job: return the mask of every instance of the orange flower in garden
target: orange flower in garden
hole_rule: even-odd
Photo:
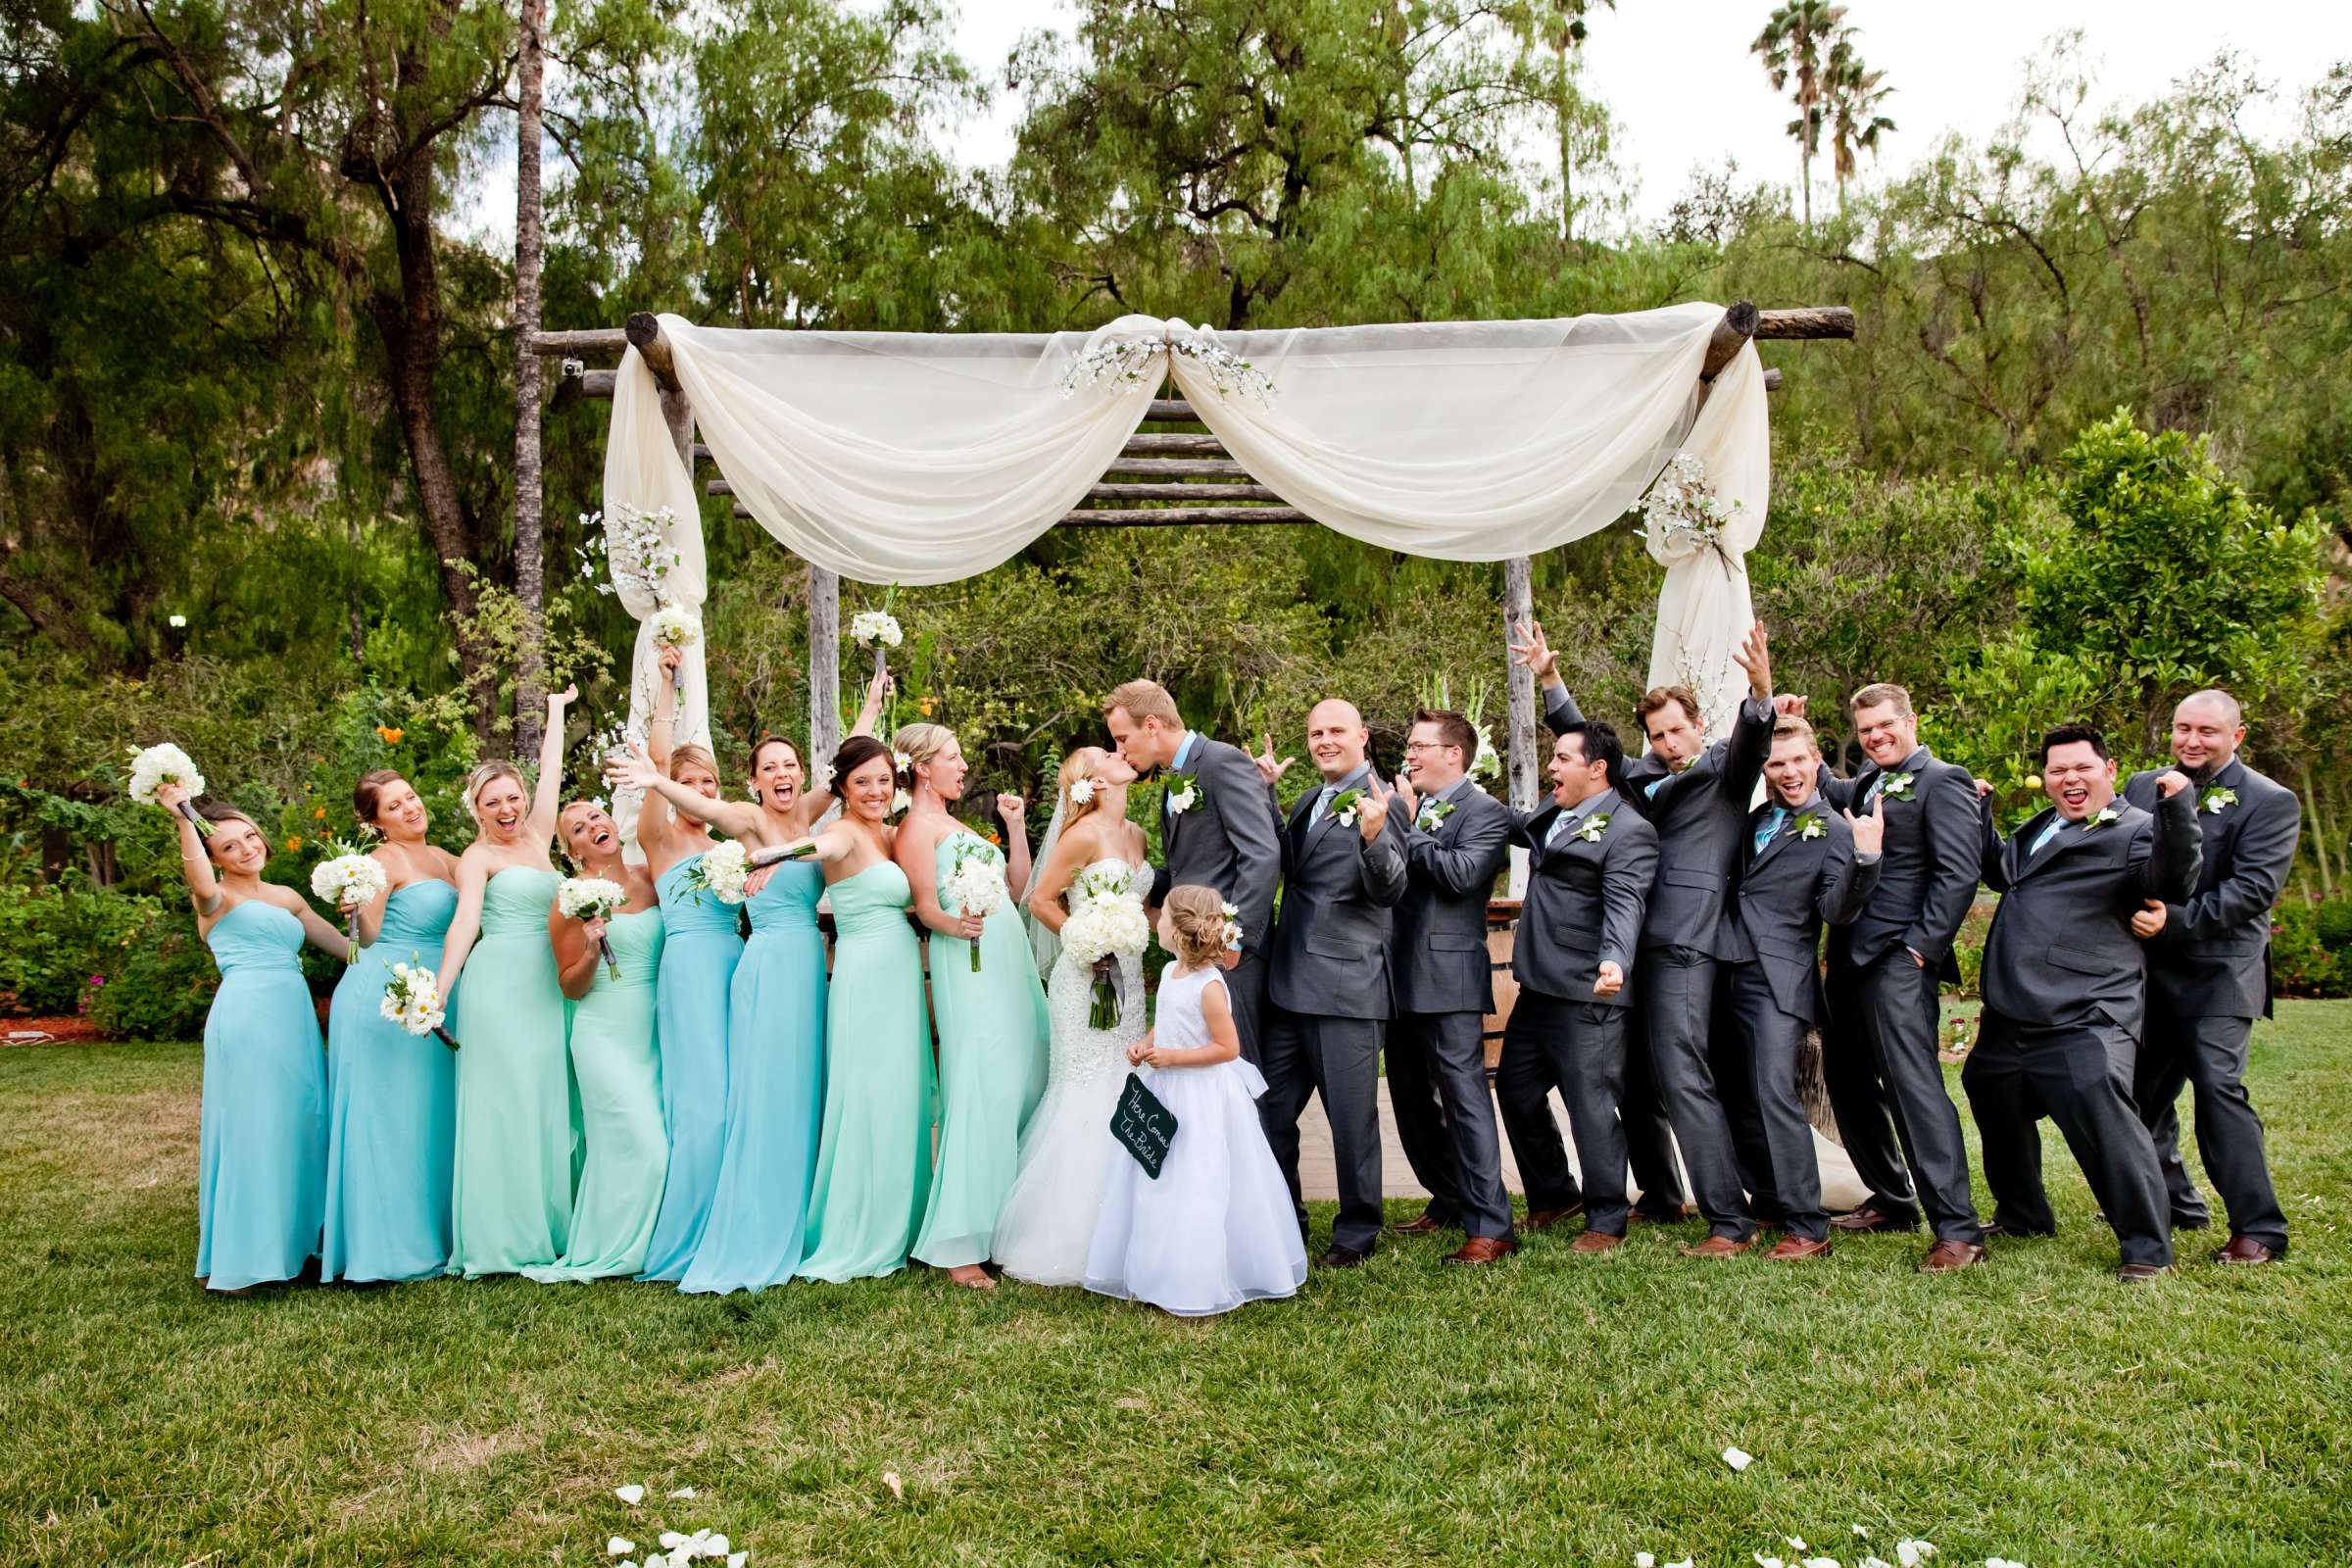
[[[403,737],[403,729],[379,725],[374,730],[383,742],[390,745],[399,745]]]
[[[919,714],[927,718],[933,714],[935,706],[934,699],[927,696],[918,700],[917,706]]]
[[[318,820],[324,820],[327,814],[324,807],[315,808],[314,814],[314,819]]]
[[[284,847],[288,852],[298,852],[302,847],[303,840],[298,834],[286,839]]]

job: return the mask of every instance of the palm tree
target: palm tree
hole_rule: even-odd
[[[1885,72],[1869,70],[1859,58],[1855,28],[1842,28],[1832,49],[1827,74],[1828,114],[1840,214],[1845,210],[1845,186],[1857,172],[1857,151],[1866,151],[1876,156],[1881,132],[1897,130],[1896,122],[1879,111],[1893,89],[1885,85]]]
[[[1804,222],[1810,226],[1810,163],[1819,151],[1825,81],[1824,63],[1837,35],[1843,29],[1846,8],[1824,0],[1783,0],[1751,45],[1751,53],[1759,55],[1775,91],[1788,90],[1792,78],[1795,85],[1791,95],[1799,116],[1788,123],[1788,132],[1799,145]]]
[[[1572,243],[1575,210],[1573,177],[1578,160],[1578,130],[1590,131],[1593,108],[1576,88],[1574,54],[1588,38],[1588,14],[1602,6],[1614,10],[1616,0],[1541,0],[1527,18],[1536,36],[1552,51],[1553,63],[1550,84],[1557,132],[1562,210],[1562,241]]]

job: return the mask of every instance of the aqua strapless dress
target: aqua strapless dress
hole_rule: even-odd
[[[837,935],[827,1017],[827,1069],[818,1159],[809,1203],[802,1277],[834,1282],[891,1274],[904,1266],[926,1204],[929,1187],[935,1076],[924,995],[920,944],[906,917],[910,897],[907,881],[896,863],[884,860],[830,886]]]
[[[720,1167],[728,1091],[729,990],[746,946],[740,934],[741,907],[686,885],[685,879],[701,855],[683,858],[662,874],[657,884],[665,929],[658,1002],[662,1099],[668,1138],[667,1176],[642,1278],[668,1281],[680,1280],[700,1248]]]
[[[292,912],[250,898],[224,912],[205,937],[222,975],[205,1023],[200,1121],[199,1238],[195,1275],[221,1291],[295,1279],[320,1249],[326,1154],[325,1069],[316,1010],[298,960],[305,929]]]
[[[443,1274],[449,1262],[457,1069],[453,1053],[435,1036],[415,1037],[379,1012],[392,965],[404,962],[437,971],[458,897],[453,884],[437,879],[415,882],[390,894],[378,937],[346,971],[334,992],[327,1034],[328,1132],[321,1277],[359,1282],[415,1280]]]
[[[547,919],[562,879],[552,870],[510,866],[491,877],[485,890],[479,938],[468,956],[452,1016],[457,1039],[457,1120],[453,1190],[453,1268],[471,1278],[553,1263],[564,1254],[569,1237],[578,1126],[567,1053],[567,1004],[560,989]]]
[[[607,943],[620,971],[617,979],[600,958],[589,994],[572,1006],[568,1046],[580,1110],[584,1157],[573,1204],[567,1251],[556,1264],[521,1271],[542,1284],[636,1275],[643,1265],[662,1200],[667,1151],[661,1097],[661,1064],[657,1040],[657,984],[664,943],[664,914],[658,908],[615,914],[607,923]]]
[[[932,932],[929,943],[930,997],[939,1038],[940,1119],[938,1149],[929,1205],[912,1256],[942,1269],[989,1260],[997,1218],[1019,1166],[1019,1138],[1044,1093],[1048,1063],[1046,1000],[1020,910],[1008,905],[986,917],[980,939],[981,969],[972,972],[972,942]],[[944,837],[937,849],[934,871],[942,890],[960,854],[978,851],[1002,862],[1003,854],[969,831]]]
[[[728,1026],[728,1079],[723,1155],[708,1223],[680,1289],[697,1293],[755,1292],[790,1279],[801,1261],[807,1206],[816,1162],[819,1119],[824,1094],[824,1050],[828,1001],[823,943],[815,908],[823,890],[821,871],[811,863],[781,864],[748,904],[754,930],[734,976]]]

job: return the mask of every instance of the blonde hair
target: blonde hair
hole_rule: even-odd
[[[1914,712],[1911,697],[1904,687],[1891,683],[1874,683],[1859,689],[1848,700],[1849,712],[1866,708],[1885,706],[1890,707],[1896,716],[1911,716]]]
[[[1088,746],[1071,751],[1060,766],[1057,776],[1057,789],[1066,823],[1071,823],[1097,809],[1101,801],[1101,785],[1084,803],[1071,798],[1071,787],[1081,780],[1099,779],[1102,764],[1109,754],[1103,748]]]
[[[500,778],[513,778],[527,799],[531,793],[529,784],[515,764],[509,761],[495,760],[479,764],[468,777],[465,797],[466,805],[479,831],[484,825],[478,807],[478,796],[483,789]]]
[[[716,757],[708,749],[692,743],[675,747],[667,769],[668,777],[674,781],[678,780],[680,768],[690,764],[700,765],[709,771],[714,781],[720,777]]]
[[[1199,969],[1217,962],[1226,950],[1226,923],[1223,899],[1216,890],[1196,883],[1173,887],[1163,904],[1176,936],[1176,956],[1190,969]]]
[[[1777,741],[1780,737],[1791,735],[1801,736],[1817,756],[1820,750],[1817,735],[1809,721],[1800,715],[1785,714],[1776,719],[1772,732],[1773,738]]]
[[[907,760],[901,781],[911,789],[915,768],[934,760],[956,736],[949,727],[935,723],[919,721],[900,727],[891,738],[892,749]]]
[[[1112,710],[1123,710],[1139,724],[1147,718],[1158,719],[1165,726],[1175,727],[1183,724],[1177,707],[1164,687],[1152,680],[1139,678],[1122,684],[1111,691],[1104,703],[1105,715]]]

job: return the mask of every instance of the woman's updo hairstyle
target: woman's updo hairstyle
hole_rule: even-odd
[[[1194,883],[1172,888],[1163,905],[1176,935],[1177,956],[1188,968],[1197,969],[1218,962],[1226,950],[1227,936],[1224,901],[1216,890]]]
[[[666,774],[673,781],[678,780],[681,768],[688,765],[698,765],[706,769],[715,781],[720,776],[715,756],[708,749],[696,744],[687,744],[674,748]]]
[[[891,749],[878,739],[869,735],[855,735],[845,740],[835,755],[826,787],[829,793],[847,805],[847,781],[857,770],[877,758],[890,761],[892,756]]]
[[[355,815],[361,827],[371,830],[375,828],[382,793],[392,783],[404,781],[404,775],[395,769],[376,769],[361,776],[355,784],[353,799]]]
[[[892,745],[896,752],[907,760],[902,783],[911,789],[915,767],[933,760],[955,737],[954,732],[946,726],[929,722],[914,722],[899,728],[893,736]]]
[[[1102,787],[1098,780],[1101,768],[1108,754],[1104,749],[1090,746],[1076,749],[1066,757],[1057,773],[1057,787],[1065,822],[1073,822],[1097,808]],[[1083,781],[1091,787],[1081,793],[1083,800],[1072,794],[1073,786]]]

